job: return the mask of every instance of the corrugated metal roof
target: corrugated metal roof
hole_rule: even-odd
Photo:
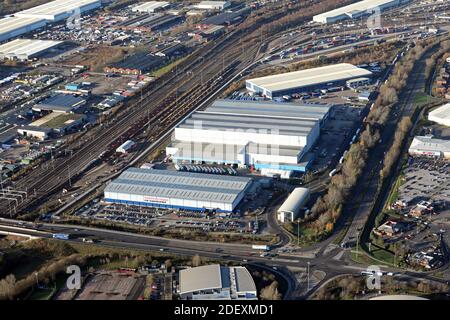
[[[133,11],[153,11],[156,9],[169,6],[170,5],[169,2],[161,1],[148,1],[150,2],[145,2],[140,4],[133,8]]]
[[[84,103],[85,99],[71,95],[66,95],[60,94],[62,95],[57,95],[46,99],[35,106],[35,108],[46,110],[44,109],[55,110],[68,111],[80,104]]]
[[[441,120],[441,121],[450,120],[450,103],[448,103],[438,108],[437,108],[429,113],[429,117],[435,118]]]
[[[216,100],[212,105],[205,110],[205,112],[214,113],[218,113],[234,115],[245,115],[253,117],[266,117],[292,119],[303,120],[320,120],[326,116],[332,106],[330,105],[288,103],[279,103],[271,101],[249,101],[227,100]]]
[[[396,4],[400,1],[396,0],[366,0],[335,9],[315,16],[314,18],[322,18],[334,17],[346,14],[351,14],[349,13],[355,14],[360,12],[364,12],[370,9],[384,5],[391,4]]]
[[[237,156],[240,152],[241,153],[244,146],[240,145],[218,144],[194,142],[174,141],[171,146],[178,148],[178,151],[172,156],[176,159],[202,159],[203,161],[207,161],[233,163],[238,163]]]
[[[300,188],[295,188],[294,190],[278,210],[278,212],[293,212],[293,213],[297,212],[300,207],[304,205],[305,200],[306,200],[310,193],[309,189],[308,188],[304,188],[298,187]]]
[[[330,82],[347,80],[353,78],[371,76],[372,74],[370,71],[345,63],[298,71],[274,75],[259,78],[249,79],[246,81],[259,87],[264,88],[272,92],[292,89],[326,83]]]
[[[22,55],[29,56],[34,55],[41,52],[58,45],[62,43],[62,41],[41,40],[23,39],[17,39],[10,42],[0,45],[0,55],[17,56]]]
[[[82,7],[89,5],[96,4],[96,3],[100,4],[102,2],[99,0],[56,0],[37,6],[16,13],[19,17],[21,14],[30,15],[57,15],[63,13],[69,12]]]
[[[221,289],[222,287],[221,267],[218,263],[213,265],[208,265],[202,266],[186,269],[184,269],[179,272],[180,284],[180,294],[190,293],[203,290],[214,289]]]
[[[411,144],[409,149],[414,149],[422,151],[439,152],[444,152],[449,153],[450,151],[450,140],[439,139],[427,136],[415,136]]]
[[[104,192],[125,193],[162,197],[174,198],[190,200],[207,201],[228,203],[232,203],[236,198],[248,185],[251,181],[250,178],[230,176],[216,176],[207,174],[162,170],[153,170],[134,168],[130,168],[124,172],[116,179],[107,185]]]
[[[45,21],[43,19],[37,18],[15,17],[5,17],[7,18],[0,19],[0,35],[4,33],[7,33],[24,27],[31,26],[36,24],[40,24],[45,25]]]
[[[247,268],[240,266],[236,267],[233,267],[235,275],[236,287],[236,291],[239,292],[257,292],[256,287],[254,281]]]

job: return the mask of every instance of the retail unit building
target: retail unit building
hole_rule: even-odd
[[[180,270],[179,275],[179,293],[182,300],[257,300],[257,290],[253,279],[249,272],[245,267],[239,266],[233,266],[231,267],[214,264]]]
[[[450,159],[450,140],[438,139],[434,138],[431,136],[415,136],[409,148],[409,154],[414,155],[427,156]]]

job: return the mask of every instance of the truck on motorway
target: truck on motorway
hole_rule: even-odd
[[[52,235],[52,238],[62,240],[69,240],[70,236],[69,234],[60,233],[56,233]]]
[[[336,173],[337,169],[333,169],[329,174],[329,177],[335,176],[333,175]]]
[[[270,246],[266,245],[252,245],[252,249],[257,250],[269,251],[270,250]]]

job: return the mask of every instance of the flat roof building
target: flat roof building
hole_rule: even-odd
[[[305,205],[308,201],[310,196],[310,192],[308,188],[303,188],[299,187],[295,188],[278,210],[278,220],[283,223],[288,222],[293,222],[298,219],[300,211]]]
[[[428,118],[429,121],[432,121],[442,125],[450,127],[450,103],[448,103],[444,105],[435,109],[429,113]]]
[[[398,6],[405,3],[409,2],[411,0],[364,0],[342,7],[323,13],[317,15],[313,17],[313,21],[326,24],[329,23],[333,23],[348,19],[354,19],[359,18],[365,15],[370,15],[373,10],[379,10],[381,11]]]
[[[262,101],[217,100],[204,111],[195,112],[175,128],[172,144],[166,148],[166,153],[176,162],[191,161],[215,163],[235,164],[239,166],[252,166],[257,169],[270,168],[304,172],[309,163],[302,163],[301,159],[316,142],[320,134],[320,129],[323,122],[328,116],[331,106],[325,105],[286,103],[281,103]]]
[[[223,10],[227,8],[231,5],[230,1],[201,1],[201,2],[193,6],[196,7],[194,8],[205,10]]]
[[[148,1],[150,2],[145,2],[141,3],[136,6],[135,5],[132,9],[133,12],[141,12],[150,13],[159,12],[167,9],[171,7],[171,6],[169,2],[161,1]]]
[[[34,58],[55,47],[64,42],[60,41],[43,40],[21,39],[17,39],[10,42],[0,45],[0,59],[7,59],[28,60]]]
[[[45,27],[46,23],[45,19],[30,17],[8,17],[0,19],[0,42],[6,41],[12,38],[17,37],[35,30]]]
[[[431,136],[415,136],[409,148],[409,154],[414,155],[430,156],[442,158],[450,159],[450,140],[438,139],[434,138]]]
[[[179,293],[182,300],[257,300],[257,293],[256,286],[252,277],[248,270],[244,267],[240,266],[230,267],[222,266],[214,264],[180,270],[179,275]]]
[[[42,19],[53,22],[61,21],[70,17],[77,13],[81,13],[101,7],[101,0],[56,0],[25,10],[16,13],[15,16],[19,17],[36,18]]]
[[[32,107],[32,109],[39,112],[44,111],[62,112],[69,113],[79,108],[85,104],[86,100],[80,97],[71,95],[59,94],[48,98],[44,100]]]
[[[17,128],[17,133],[26,137],[30,137],[35,138],[42,141],[48,138],[48,135],[53,131],[51,130],[53,129],[34,126],[24,126]]]
[[[372,72],[347,63],[342,63],[329,66],[322,67],[286,73],[251,79],[246,80],[246,88],[251,92],[257,93],[267,97],[272,98],[294,93],[309,91],[327,86],[346,85],[347,80],[364,77],[372,77]]]
[[[210,210],[214,210],[218,212],[232,212],[243,198],[247,190],[251,186],[252,179],[244,177],[228,176],[218,176],[207,174],[162,170],[130,168],[123,172],[119,177],[108,184],[104,191],[105,201],[115,203],[121,203],[130,205],[192,210],[197,211]]]

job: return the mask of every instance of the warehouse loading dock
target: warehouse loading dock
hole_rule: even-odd
[[[195,112],[175,129],[172,143],[166,149],[166,154],[171,157],[174,162],[192,161],[209,163],[232,164],[242,167],[252,167],[258,170],[264,169],[264,171],[277,170],[287,171],[282,176],[289,177],[292,172],[305,172],[312,158],[307,154],[320,135],[320,129],[328,116],[331,106],[327,105],[280,103],[268,101],[251,101],[217,100],[207,110]]]

